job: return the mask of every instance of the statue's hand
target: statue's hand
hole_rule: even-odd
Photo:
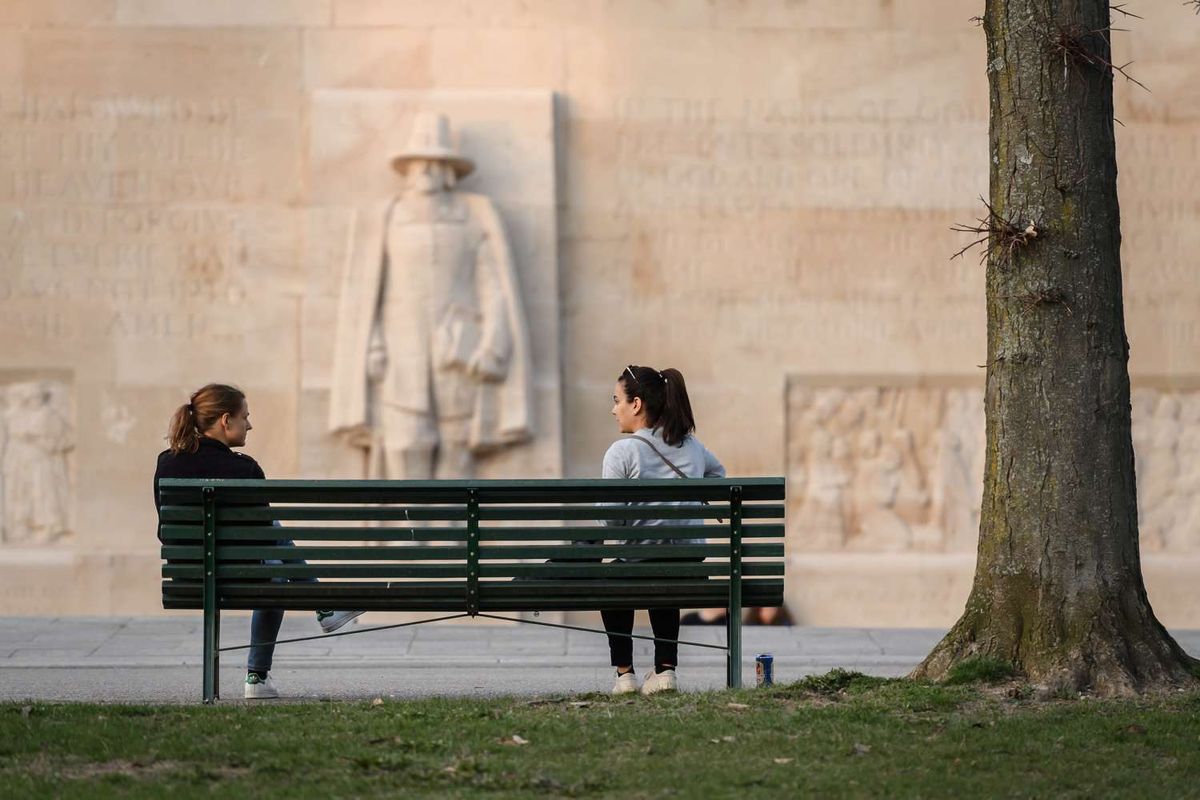
[[[374,435],[371,429],[365,426],[359,426],[346,431],[346,441],[352,446],[365,449],[369,449],[373,443]]]
[[[372,347],[368,352],[366,360],[366,371],[368,379],[373,382],[379,382],[385,377],[388,362],[386,350],[382,348]]]
[[[480,380],[502,380],[506,374],[505,365],[488,350],[480,349],[473,354],[468,363],[467,368],[468,374]]]

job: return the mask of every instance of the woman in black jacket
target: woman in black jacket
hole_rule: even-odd
[[[195,392],[188,403],[179,407],[171,418],[168,436],[169,448],[159,454],[154,479],[155,508],[161,508],[158,486],[159,478],[205,478],[262,479],[266,477],[258,463],[248,455],[232,450],[246,444],[247,434],[252,428],[246,396],[238,389],[229,385],[209,384]],[[274,647],[284,614],[281,609],[254,610],[251,619],[250,641],[256,643],[249,650],[245,691],[245,698],[260,699],[279,697],[270,676]],[[317,618],[324,632],[333,632],[363,612],[349,611],[317,611]],[[287,545],[293,544],[287,540],[272,543]]]

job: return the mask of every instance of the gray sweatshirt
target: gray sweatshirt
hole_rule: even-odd
[[[615,478],[679,479],[678,475],[645,443],[631,437],[618,440],[611,445],[603,459],[602,478]],[[677,448],[666,444],[659,432],[643,428],[634,433],[653,443],[654,447],[689,478],[725,478],[725,469],[716,457],[693,435],[687,436]],[[608,526],[647,527],[662,525],[703,525],[704,520],[623,519],[603,521]],[[662,542],[666,540],[650,538],[626,539],[625,544]],[[651,503],[647,505],[700,505],[695,502],[671,502],[667,503]],[[673,541],[680,543],[703,543],[703,537],[689,540],[679,539]]]

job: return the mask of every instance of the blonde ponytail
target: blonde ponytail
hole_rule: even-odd
[[[175,411],[170,420],[168,432],[168,442],[170,450],[176,455],[182,452],[194,452],[198,449],[200,433],[196,427],[192,405],[188,403],[182,405]]]

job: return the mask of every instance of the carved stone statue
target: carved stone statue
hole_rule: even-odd
[[[499,215],[487,197],[455,190],[455,183],[474,169],[473,163],[453,150],[448,119],[439,114],[421,113],[415,121],[408,147],[391,164],[405,179],[400,194],[356,212],[351,243],[342,282],[330,408],[330,428],[370,451],[368,475],[404,479],[469,477],[477,455],[526,440],[531,436],[532,370],[528,329],[509,247]]]
[[[7,390],[7,409],[4,422],[7,433],[2,463],[4,535],[5,543],[45,544],[69,534],[69,495],[67,454],[73,447],[71,426],[55,405],[53,387],[48,382],[27,382],[10,385]]]

